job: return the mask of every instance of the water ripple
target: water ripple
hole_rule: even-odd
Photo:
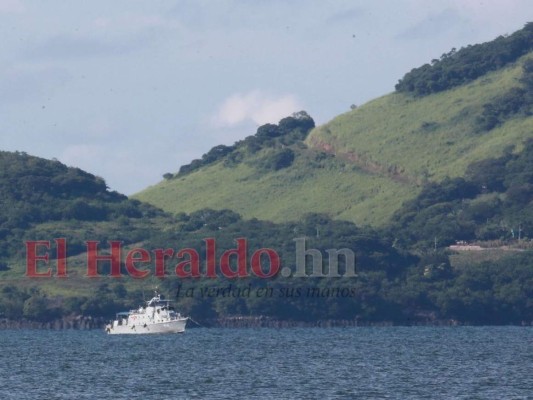
[[[127,399],[137,398],[150,399],[258,398],[265,399],[289,398],[434,399],[527,399],[533,386],[532,361],[533,328],[517,327],[385,327],[381,328],[344,328],[244,329],[192,329],[181,335],[109,336],[97,331],[0,331],[2,350],[0,369],[0,399],[79,399],[100,398]]]

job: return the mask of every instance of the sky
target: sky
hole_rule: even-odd
[[[368,1],[318,0],[210,0],[124,0],[58,1],[0,0],[0,150],[25,152],[80,168],[104,178],[111,189],[130,195],[162,180],[163,173],[174,172],[218,144],[229,145],[251,134],[262,124],[275,123],[296,111],[305,110],[320,124],[363,103],[393,91],[396,83],[405,73],[455,48],[487,41],[522,28],[526,22],[533,21],[533,2],[529,0],[382,0]]]

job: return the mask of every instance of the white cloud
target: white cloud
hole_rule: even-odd
[[[232,95],[225,99],[218,109],[213,120],[216,126],[223,127],[228,127],[237,125],[242,123],[251,122],[260,125],[267,123],[277,123],[280,119],[289,115],[294,112],[303,108],[296,96],[289,94],[278,96],[272,96],[256,90],[246,93],[237,93]]]

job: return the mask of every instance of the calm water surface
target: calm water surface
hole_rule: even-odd
[[[236,398],[288,399],[293,398],[326,399],[349,398],[372,399],[533,399],[533,328],[513,327],[390,327],[376,328],[351,328],[237,329],[191,329],[182,335],[108,336],[99,331],[0,331],[0,399],[172,399],[203,398],[207,399]]]

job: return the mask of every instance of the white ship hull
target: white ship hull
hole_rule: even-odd
[[[109,334],[147,334],[180,333],[185,331],[186,323],[188,319],[175,311],[170,305],[170,300],[164,300],[156,291],[156,295],[143,306],[138,309],[125,312],[120,312],[116,314],[116,319],[110,324],[105,327],[105,331]]]
[[[131,325],[107,326],[105,331],[109,334],[151,334],[174,333],[183,333],[185,330],[187,318],[183,318],[181,319],[175,320],[167,322],[163,322],[150,324],[140,325]]]

